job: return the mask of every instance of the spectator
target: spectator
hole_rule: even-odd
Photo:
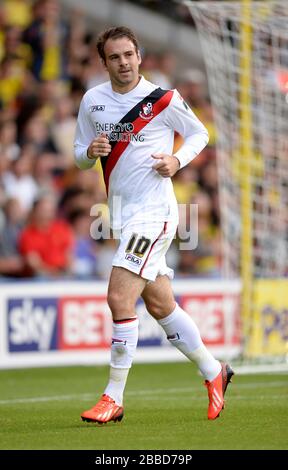
[[[34,147],[36,153],[48,152],[57,155],[57,150],[55,144],[49,132],[49,129],[45,120],[39,111],[33,115],[27,122],[24,129],[22,136],[22,140],[21,145],[28,144]]]
[[[97,274],[99,278],[103,280],[108,281],[110,273],[109,267],[110,267],[116,251],[117,247],[117,241],[112,238],[109,239],[101,240],[99,247],[98,255]]]
[[[26,74],[26,70],[24,69],[20,60],[16,55],[5,55],[0,64],[0,108],[7,109],[11,109],[12,114],[16,112],[17,102],[17,98],[21,91],[25,85],[27,77]]]
[[[205,277],[214,277],[220,275],[219,268],[220,246],[220,240],[218,227],[213,224],[212,213],[212,204],[208,194],[203,191],[199,191],[192,199],[190,203],[197,204],[198,208],[198,245],[196,249],[192,251],[182,251],[181,254],[178,269],[182,275],[189,275]]]
[[[90,235],[90,228],[92,220],[88,212],[82,209],[78,209],[70,214],[69,221],[74,232],[75,242],[73,254],[73,265],[72,269],[73,275],[79,278],[89,278],[96,275],[97,269],[97,245]]]
[[[33,161],[33,155],[23,150],[18,159],[12,161],[10,171],[7,171],[3,176],[3,184],[6,194],[10,197],[17,198],[22,208],[26,213],[27,215],[39,193],[39,189],[32,175]]]
[[[178,77],[176,83],[177,88],[179,92],[182,96],[185,101],[193,108],[194,112],[196,112],[204,106],[207,98],[207,88],[206,83],[205,76],[203,72],[197,69],[190,69],[181,73]]]
[[[55,159],[54,154],[44,152],[35,158],[33,169],[33,176],[35,181],[39,188],[41,188],[41,192],[50,193],[57,192],[57,194],[60,198],[61,192],[61,188],[58,187],[57,168],[55,165]]]
[[[5,14],[6,20],[6,24],[16,26],[23,28],[27,26],[31,20],[31,6],[32,0],[3,0],[3,7]]]
[[[193,166],[188,165],[182,169],[177,173],[173,179],[173,185],[176,197],[179,204],[188,204],[190,201],[193,195],[195,195],[198,190],[197,174]]]
[[[16,123],[12,119],[4,121],[0,124],[0,152],[5,153],[10,161],[15,160],[19,156],[20,148],[16,141],[17,135],[17,130]]]
[[[18,238],[24,222],[24,213],[18,199],[9,198],[6,202],[4,206],[5,224],[0,227],[0,276],[8,276],[17,277],[24,274],[24,262],[18,251]]]
[[[157,69],[157,58],[156,54],[151,52],[152,51],[145,51],[145,53],[142,58],[142,62],[140,66],[140,72],[147,80],[151,81],[152,75]]]
[[[71,228],[66,221],[58,219],[56,213],[56,202],[51,196],[44,196],[35,202],[31,214],[30,219],[27,225],[20,234],[19,244],[20,252],[23,256],[31,277],[56,277],[71,275],[72,265],[72,255],[74,244],[74,236]]]
[[[33,54],[32,65],[32,71],[37,80],[53,80],[66,78],[66,65],[65,54],[68,38],[68,29],[66,23],[60,18],[60,6],[58,0],[37,0],[34,5],[34,20],[24,33],[24,42],[30,45]]]
[[[93,45],[91,45],[90,50],[89,59],[86,63],[84,70],[84,74],[82,72],[86,90],[87,90],[95,86],[108,80],[108,75],[99,59],[98,55],[96,53],[93,49]],[[83,71],[83,64],[82,69]]]
[[[62,96],[55,104],[55,111],[54,118],[51,125],[51,134],[56,146],[58,153],[61,154],[66,163],[66,167],[74,166],[73,153],[73,141],[76,128],[76,119],[73,115],[73,102],[69,96]]]
[[[158,54],[158,56],[156,60],[157,66],[154,70],[150,72],[150,76],[149,80],[156,84],[158,84],[161,88],[165,89],[169,89],[173,88],[172,85],[172,80],[175,72],[176,64],[176,59],[173,53],[166,51],[168,52],[163,52]]]

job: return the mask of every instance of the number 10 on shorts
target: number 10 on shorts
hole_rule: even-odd
[[[138,234],[134,233],[133,233],[129,240],[129,241],[125,250],[126,253],[130,253],[132,252],[135,256],[139,257],[143,257],[151,243],[151,240],[143,236],[140,236],[140,239]]]

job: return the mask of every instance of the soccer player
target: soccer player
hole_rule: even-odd
[[[218,417],[224,405],[224,393],[233,373],[230,366],[215,359],[203,344],[197,327],[192,319],[175,301],[170,282],[174,273],[166,264],[165,255],[171,243],[178,225],[178,210],[171,179],[176,172],[194,159],[207,144],[208,136],[206,129],[183,100],[176,90],[164,90],[139,75],[140,55],[138,42],[133,32],[125,26],[107,29],[98,37],[97,48],[101,59],[109,75],[110,80],[87,91],[81,102],[74,145],[76,163],[80,169],[88,169],[94,166],[96,160],[100,157],[106,186],[111,219],[111,227],[120,231],[120,243],[114,258],[108,289],[108,303],[113,316],[110,374],[109,381],[99,402],[81,415],[83,421],[102,423],[121,420],[124,414],[123,401],[124,390],[138,340],[138,321],[135,311],[136,301],[141,295],[148,311],[158,322],[164,330],[169,341],[191,361],[195,362],[205,379],[209,399],[208,418],[212,420]],[[185,138],[182,147],[172,156],[174,130]]]

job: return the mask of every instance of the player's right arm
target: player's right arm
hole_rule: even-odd
[[[74,143],[74,153],[76,165],[81,169],[89,169],[93,167],[98,157],[105,157],[110,153],[111,149],[107,136],[105,134],[95,137],[95,130],[93,122],[91,119],[89,109],[86,103],[85,96],[84,96],[81,102],[78,115]]]
[[[111,146],[109,142],[108,138],[106,134],[101,134],[101,135],[93,140],[90,144],[87,150],[87,155],[89,159],[96,159],[99,157],[104,157],[108,155],[111,151]]]
[[[203,149],[207,144],[209,140],[208,131],[185,102],[177,90],[174,90],[173,97],[169,106],[165,109],[166,117],[166,124],[171,128],[179,133],[184,138],[184,142],[180,149],[172,156],[178,158],[180,169],[190,163]]]

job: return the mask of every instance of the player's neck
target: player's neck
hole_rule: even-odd
[[[111,85],[114,92],[121,94],[125,94],[129,92],[135,88],[137,86],[141,79],[141,76],[139,75],[136,80],[126,85],[120,85],[116,83],[111,81]]]

